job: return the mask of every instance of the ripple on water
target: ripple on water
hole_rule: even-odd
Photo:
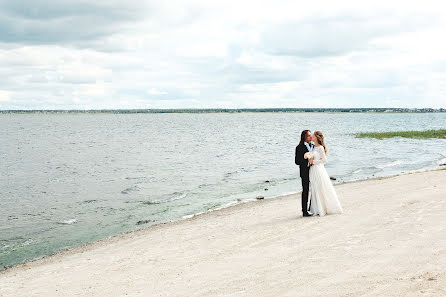
[[[443,165],[446,165],[446,158],[443,158],[437,161],[437,165],[441,165],[439,166]]]
[[[88,200],[80,201],[80,203],[91,203],[99,201],[95,199],[92,199]]]
[[[173,192],[173,193],[163,196],[162,199],[152,200],[141,201],[142,204],[149,205],[166,203],[174,201],[183,199],[187,197],[188,193],[186,192]]]
[[[75,218],[70,219],[64,220],[60,222],[57,223],[61,224],[65,224],[70,225],[78,222],[79,221]]]
[[[136,192],[139,191],[139,187],[136,185],[129,187],[121,191],[121,194],[128,194],[132,192]]]
[[[396,160],[396,161],[389,162],[387,163],[379,164],[375,165],[376,168],[381,169],[389,167],[393,167],[401,164],[401,161],[400,160]]]

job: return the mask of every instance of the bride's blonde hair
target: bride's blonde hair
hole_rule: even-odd
[[[314,134],[319,144],[323,146],[325,153],[326,155],[327,153],[327,151],[326,146],[324,141],[324,137],[321,131],[315,131]]]

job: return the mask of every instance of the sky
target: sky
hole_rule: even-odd
[[[376,107],[446,108],[446,2],[438,1],[341,1],[298,1],[204,0],[200,1],[88,0],[0,0],[0,109],[116,109],[149,108],[281,108],[289,107],[314,108]]]

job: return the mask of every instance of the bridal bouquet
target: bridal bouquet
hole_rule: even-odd
[[[308,152],[304,154],[304,159],[312,159],[314,157],[312,152]]]

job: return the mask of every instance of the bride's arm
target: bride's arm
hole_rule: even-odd
[[[327,160],[324,148],[321,145],[320,148],[320,156],[321,156],[318,160],[314,160],[313,163],[315,165],[322,164],[326,164],[327,162]]]

